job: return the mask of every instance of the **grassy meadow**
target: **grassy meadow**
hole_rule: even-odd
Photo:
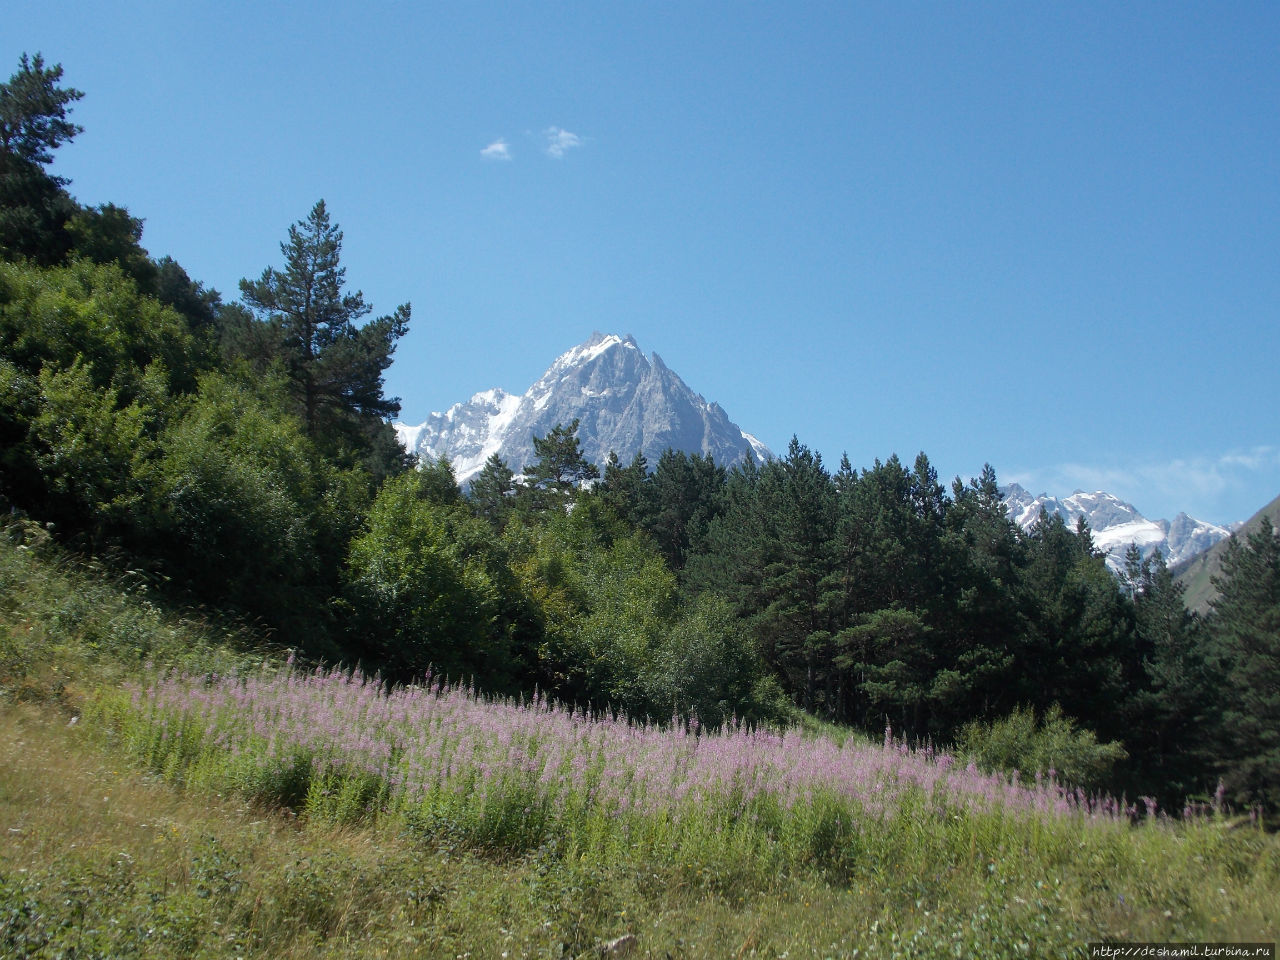
[[[491,700],[457,685],[431,683],[392,689],[357,673],[294,663],[241,627],[167,609],[149,599],[144,583],[71,564],[28,529],[0,549],[0,957],[970,957],[1080,956],[1088,940],[1274,940],[1280,909],[1280,842],[1258,825],[1224,811],[1189,822],[1140,816],[1125,802],[982,773],[948,754],[793,730],[728,729],[710,734],[677,724],[638,726],[545,703]]]

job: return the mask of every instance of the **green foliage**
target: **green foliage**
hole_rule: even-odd
[[[691,455],[668,448],[660,457],[653,473],[649,474],[647,459],[638,452],[629,465],[623,468],[613,453],[605,467],[604,480],[595,490],[625,522],[648,533],[673,570],[683,571],[691,555],[705,551],[709,525],[720,510],[720,497],[726,481],[726,471],[709,456]]]
[[[1210,648],[1204,624],[1189,613],[1184,603],[1184,588],[1174,581],[1159,552],[1144,560],[1135,548],[1128,553],[1123,581],[1133,601],[1136,636],[1142,658],[1142,672],[1122,711],[1129,725],[1125,739],[1130,751],[1129,780],[1142,794],[1156,796],[1164,807],[1177,808],[1188,796],[1210,794],[1214,789],[1215,747],[1205,732],[1221,729],[1221,690],[1225,680]]]
[[[71,236],[64,228],[77,210],[77,206],[58,178],[53,177],[38,163],[24,159],[16,154],[0,151],[0,260],[27,260],[40,265],[52,265],[61,262],[71,250]]]
[[[430,669],[438,676],[475,678],[485,689],[507,691],[529,670],[522,661],[529,642],[529,611],[507,563],[505,552],[487,523],[470,515],[453,485],[452,494],[442,497],[438,474],[449,469],[445,463],[421,472],[411,471],[386,481],[370,509],[365,528],[351,543],[348,567],[348,593],[355,612],[356,642],[368,658],[400,677],[420,675]]]
[[[668,448],[660,457],[653,475],[652,514],[642,522],[642,526],[651,536],[674,570],[682,571],[692,555],[704,550],[710,522],[719,514],[721,507],[720,496],[726,481],[726,470],[716,464],[710,455],[686,454]]]
[[[666,707],[671,715],[697,718],[704,727],[715,728],[735,718],[751,723],[778,723],[787,713],[788,701],[776,680],[762,669],[762,659],[749,638],[745,638],[729,604],[717,597],[703,594],[683,608],[665,638],[660,638],[648,658],[644,678],[646,698],[656,712]]]
[[[638,709],[643,715],[645,704],[638,675],[645,653],[673,604],[674,582],[645,542],[637,536],[614,543],[614,537],[625,532],[608,508],[600,509],[588,498],[571,513],[554,510],[537,525],[515,520],[508,526],[504,539],[510,552],[512,572],[536,608],[543,635],[538,651],[537,677],[543,689],[565,701],[604,707],[608,702],[623,710]],[[659,603],[665,610],[648,610],[646,603]]]
[[[919,729],[919,720],[927,706],[931,695],[930,683],[948,678],[949,674],[932,672],[932,629],[921,612],[891,607],[860,615],[854,624],[842,630],[836,638],[842,653],[835,662],[859,676],[859,689],[865,700],[868,714],[883,716],[905,729]]]
[[[676,610],[676,580],[646,540],[637,536],[616,541],[607,548],[590,550],[576,558],[575,591],[585,602],[573,630],[560,638],[563,645],[557,652],[561,670],[570,677],[570,687],[580,699],[602,707],[608,703],[634,716],[667,716],[656,712],[666,705],[654,704],[644,682],[644,673],[666,636]]]
[[[66,119],[69,105],[83,96],[82,91],[58,86],[63,72],[60,64],[47,69],[40,54],[31,59],[24,52],[17,70],[6,83],[0,83],[0,257],[7,259],[27,259],[47,266],[61,261],[72,246],[64,228],[77,207],[64,188],[65,181],[46,172],[44,166],[52,161],[52,151],[81,132],[82,128]]]
[[[1223,699],[1220,733],[1216,739],[1221,767],[1228,790],[1239,803],[1264,803],[1271,809],[1280,809],[1280,536],[1265,515],[1258,528],[1242,541],[1233,537],[1222,559],[1221,574],[1214,582],[1219,594],[1212,602],[1210,625],[1213,647],[1230,694]]]
[[[199,394],[188,401],[160,437],[158,458],[146,476],[150,492],[149,547],[161,560],[168,575],[200,597],[260,616],[271,625],[296,629],[303,624],[316,625],[314,607],[324,602],[320,564],[325,558],[316,548],[321,505],[331,485],[341,484],[328,469],[317,467],[314,450],[295,421],[268,408],[252,390],[213,373],[201,379]],[[321,638],[300,633],[312,649]]]
[[[281,250],[286,262],[282,271],[269,266],[258,281],[241,280],[242,297],[267,329],[263,337],[283,369],[308,435],[341,451],[341,442],[367,454],[376,445],[367,434],[378,429],[383,419],[399,412],[399,400],[383,396],[383,373],[389,365],[397,342],[408,330],[410,306],[403,303],[393,313],[358,326],[358,322],[371,311],[360,292],[344,292],[345,268],[339,265],[343,232],[331,222],[322,199],[304,220],[292,225]]]
[[[19,70],[13,74],[8,82],[0,85],[0,151],[28,162],[46,164],[52,161],[52,150],[75,137],[84,129],[66,119],[69,104],[82,98],[84,94],[73,88],[62,88],[58,85],[63,73],[61,65],[45,68],[42,56],[38,53],[31,59],[24,52],[20,59]]]
[[[536,527],[516,522],[506,530],[513,572],[539,613],[544,638],[538,652],[538,679],[543,689],[559,699],[600,709],[609,706],[633,716],[665,721],[675,714],[714,726],[734,716],[754,720],[777,719],[782,713],[779,687],[764,674],[754,642],[742,636],[730,606],[712,595],[681,604],[677,579],[646,536],[628,530],[599,496],[581,499],[570,514],[557,513]]]
[[[495,452],[486,461],[480,472],[471,482],[468,493],[468,499],[476,515],[486,520],[497,530],[502,530],[510,514],[516,490],[513,471]]]
[[[421,462],[418,467],[417,488],[419,498],[441,506],[462,506],[463,497],[456,480],[456,476],[450,463],[445,457],[437,460]]]
[[[195,346],[182,316],[140,293],[135,283],[116,265],[80,261],[48,270],[26,265],[0,263],[0,355],[33,376],[46,366],[66,370],[80,356],[91,371],[95,387],[114,386],[126,402],[132,399],[145,370],[154,363],[161,364],[176,384],[192,384],[195,370]]]
[[[83,531],[91,547],[117,541],[144,493],[137,473],[153,454],[173,385],[193,373],[193,341],[178,314],[143,296],[116,267],[79,262],[49,270],[21,264],[0,264],[0,367],[9,387],[0,403],[0,427],[5,447],[0,488],[14,502],[64,526],[70,536]]]
[[[542,510],[554,506],[565,506],[573,502],[579,490],[585,483],[599,478],[598,467],[586,460],[577,437],[579,422],[576,418],[570,425],[557,424],[547,436],[532,438],[538,462],[524,467],[524,480],[521,486],[520,498],[526,509]]]
[[[642,452],[637,451],[629,465],[623,468],[615,451],[611,451],[605,463],[602,480],[593,491],[604,500],[612,511],[622,520],[634,526],[639,526],[652,511],[652,486],[647,459]]]
[[[108,203],[95,208],[81,208],[70,219],[65,228],[71,236],[73,249],[76,255],[100,264],[114,263],[144,291],[153,292],[158,275],[158,269],[141,246],[143,220],[132,217],[125,208]]]
[[[131,523],[145,496],[143,482],[147,461],[154,451],[161,404],[167,396],[164,371],[154,364],[145,371],[134,399],[124,404],[116,387],[96,387],[87,365],[78,356],[67,370],[42,369],[39,377],[40,407],[29,428],[35,463],[44,479],[51,506],[48,514],[90,533],[90,545],[101,545],[108,534],[117,534]]]
[[[1027,778],[1034,774],[1052,776],[1065,785],[1095,790],[1108,784],[1113,767],[1127,757],[1124,747],[1117,742],[1099,743],[1093,731],[1077,728],[1075,721],[1064,715],[1060,707],[1053,705],[1038,720],[1034,710],[1028,707],[1017,708],[1005,718],[987,723],[976,722],[965,725],[960,734],[958,746],[961,754],[985,770],[1010,772],[1019,771]]]
[[[1056,701],[1070,717],[1087,718],[1103,735],[1124,736],[1123,717],[1116,708],[1130,691],[1130,680],[1140,669],[1140,658],[1134,636],[1132,609],[1100,554],[1093,549],[1092,538],[1082,518],[1074,534],[1067,529],[1061,517],[1041,517],[1026,539],[1027,556],[1021,584],[1026,623],[1014,657],[1015,696],[1042,708]]]

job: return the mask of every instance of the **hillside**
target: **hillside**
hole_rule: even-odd
[[[457,687],[385,688],[350,673],[240,655],[184,611],[163,612],[149,600],[37,543],[22,551],[6,537],[0,544],[0,815],[8,827],[0,853],[0,956],[224,957],[597,956],[782,956],[880,955],[907,958],[1061,956],[1091,940],[1265,940],[1280,907],[1275,838],[1250,829],[1226,830],[1218,816],[1130,825],[1127,809],[1110,798],[1075,796],[1054,785],[983,773],[931,750],[746,727],[698,737],[691,729],[595,720],[552,704],[491,700]],[[43,659],[56,650],[54,674]]]
[[[1209,612],[1211,602],[1218,592],[1212,583],[1212,578],[1220,573],[1222,557],[1227,549],[1227,541],[1223,540],[1201,553],[1172,568],[1175,580],[1185,588],[1184,598],[1188,609],[1201,614]],[[1280,497],[1277,497],[1251,517],[1234,535],[1243,537],[1257,530],[1264,516],[1270,519],[1273,527],[1280,529]]]

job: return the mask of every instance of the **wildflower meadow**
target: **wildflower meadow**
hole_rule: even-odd
[[[607,858],[640,850],[690,865],[736,863],[733,882],[761,882],[804,863],[847,873],[868,862],[979,863],[986,870],[1010,846],[1048,858],[1084,839],[1125,835],[1137,810],[1119,800],[1068,790],[1049,777],[1027,782],[958,764],[949,753],[910,747],[887,732],[882,744],[850,738],[843,742],[733,722],[714,732],[677,719],[662,725],[594,715],[536,697],[526,702],[487,698],[455,682],[392,687],[356,671],[267,667],[238,677],[167,672],[101,701],[97,710],[133,755],[174,781],[292,807],[315,819],[396,818],[428,837],[451,837],[472,847],[517,854],[555,842],[576,858]]]

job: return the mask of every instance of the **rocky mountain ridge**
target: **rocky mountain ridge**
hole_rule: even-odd
[[[1068,527],[1073,529],[1082,515],[1090,526],[1096,547],[1106,552],[1108,565],[1115,571],[1123,570],[1125,554],[1130,545],[1137,545],[1146,558],[1158,549],[1171,567],[1202,553],[1230,535],[1232,530],[1179,513],[1172,521],[1147,519],[1132,505],[1108,493],[1100,491],[1090,493],[1078,490],[1069,497],[1059,498],[1044,494],[1035,497],[1018,484],[1012,483],[1003,489],[1004,500],[1012,519],[1023,529],[1030,529],[1043,511],[1052,516],[1061,515]]]

